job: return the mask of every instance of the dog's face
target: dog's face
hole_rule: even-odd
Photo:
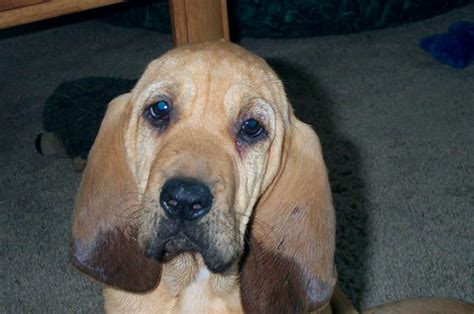
[[[198,251],[211,271],[223,271],[242,254],[245,229],[256,201],[274,177],[280,161],[285,122],[288,118],[288,108],[282,87],[272,70],[261,60],[241,49],[228,45],[202,50],[198,46],[176,49],[153,62],[148,68],[134,90],[129,104],[131,108],[130,119],[125,135],[125,145],[133,176],[137,179],[140,215],[136,222],[139,244],[150,257],[164,261],[184,251]]]
[[[122,95],[110,103],[89,157],[76,203],[73,222],[72,261],[80,270],[105,283],[125,290],[141,292],[152,290],[160,281],[161,266],[183,252],[199,253],[211,272],[223,272],[232,265],[240,265],[231,269],[240,269],[240,289],[243,307],[250,312],[275,311],[289,312],[314,310],[329,300],[335,281],[333,257],[335,240],[335,219],[328,182],[318,138],[312,129],[295,118],[289,105],[280,80],[263,60],[233,44],[216,42],[177,48],[151,63],[131,93]],[[245,239],[249,246],[247,258],[241,260]]]

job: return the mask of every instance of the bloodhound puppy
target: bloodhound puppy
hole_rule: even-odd
[[[280,80],[264,60],[231,43],[214,42],[175,48],[151,63],[132,91],[118,97],[110,103],[95,143],[90,153],[76,202],[72,230],[72,262],[81,271],[104,283],[105,309],[109,312],[150,313],[287,313],[316,311],[329,302],[336,280],[334,261],[335,239],[335,217],[327,175],[318,138],[314,131],[295,117]]]
[[[104,283],[105,308],[107,312],[128,313],[292,313],[314,312],[357,313],[345,296],[337,288],[330,303],[336,281],[334,261],[335,239],[335,214],[319,140],[314,131],[295,117],[280,80],[263,60],[231,43],[213,42],[182,47],[172,50],[150,64],[132,92],[118,97],[110,103],[88,160],[76,202],[72,230],[71,262],[81,271]],[[434,299],[412,299],[375,308],[366,313],[474,313],[473,305],[454,300]]]

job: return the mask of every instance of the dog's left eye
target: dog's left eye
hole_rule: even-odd
[[[242,138],[248,142],[252,143],[257,141],[265,135],[265,130],[259,121],[255,120],[257,119],[250,118],[250,119],[245,120],[242,124],[239,131],[239,137]]]
[[[164,100],[159,100],[153,104],[148,107],[145,112],[147,117],[155,127],[166,127],[170,120],[171,111],[171,107],[168,101]]]

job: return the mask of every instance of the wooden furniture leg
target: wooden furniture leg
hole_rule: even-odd
[[[223,39],[229,41],[229,32],[227,8],[226,0],[169,0],[173,39],[175,45],[178,46],[183,44],[200,42],[212,40]]]
[[[125,0],[0,0],[0,29],[2,29],[45,19],[78,12],[100,7],[122,2]]]

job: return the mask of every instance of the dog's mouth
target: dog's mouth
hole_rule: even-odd
[[[162,222],[156,230],[156,234],[152,236],[145,247],[145,256],[161,263],[166,263],[175,257],[183,253],[199,253],[202,257],[209,270],[215,273],[220,273],[225,271],[232,265],[238,254],[229,254],[228,248],[223,251],[218,249],[213,240],[209,235],[209,231],[201,225],[197,224],[190,224],[184,221],[167,220]]]
[[[159,238],[149,242],[150,243],[146,249],[145,252],[146,257],[153,259],[162,263],[165,263],[182,253],[191,252],[199,252],[199,246],[194,242],[189,239],[183,232],[179,232],[179,233],[171,237],[164,239]]]

